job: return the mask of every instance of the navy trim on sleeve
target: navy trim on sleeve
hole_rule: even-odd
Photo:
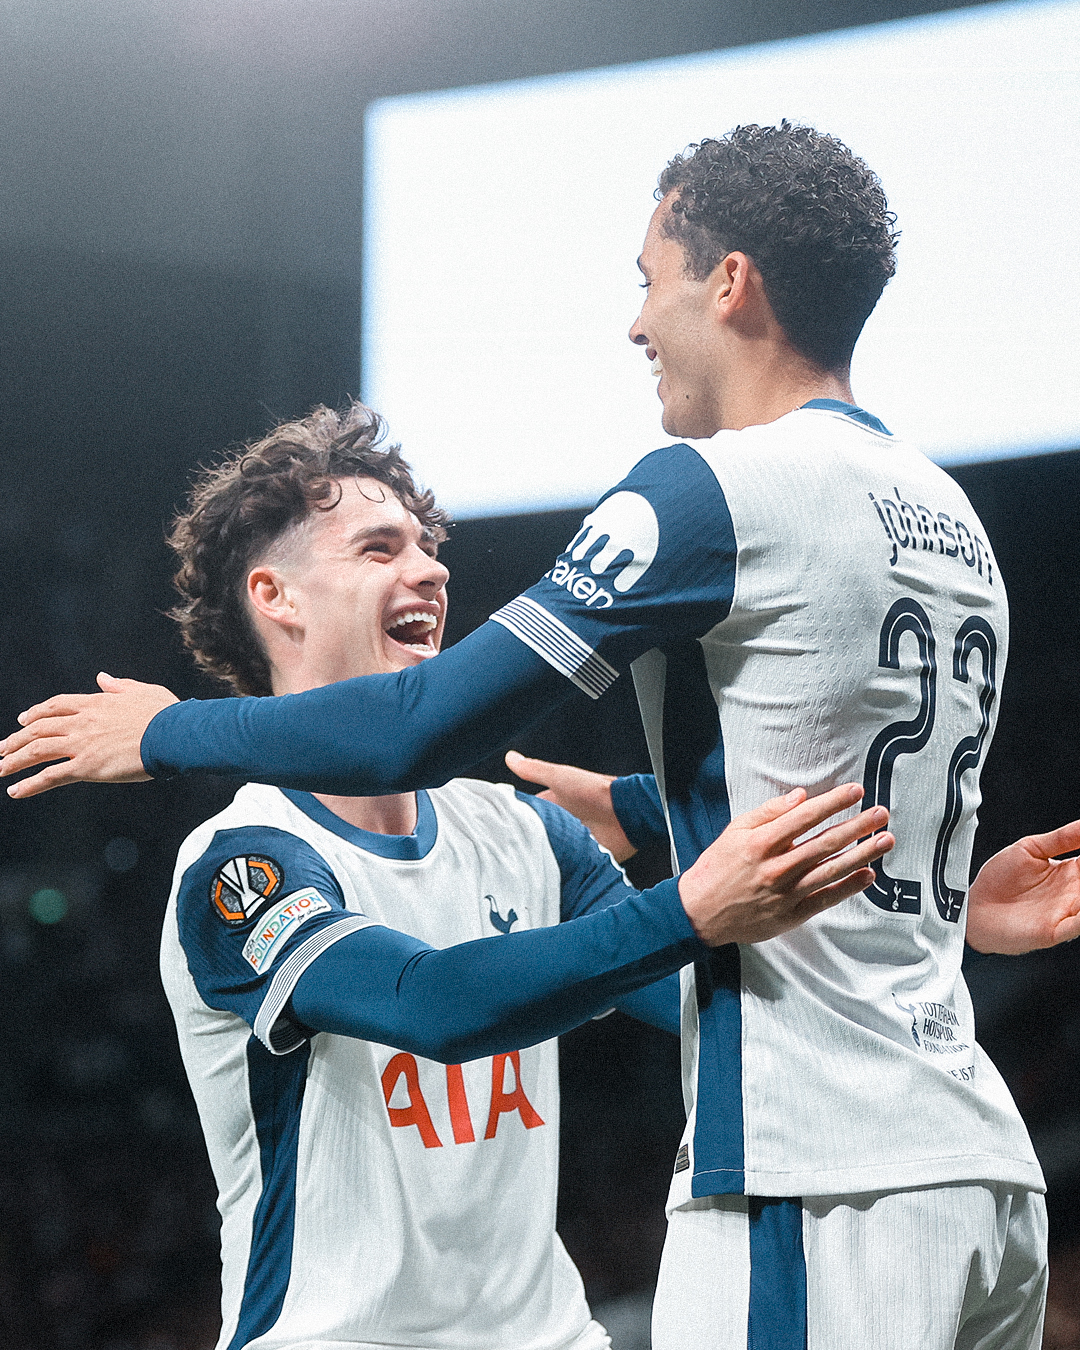
[[[622,869],[607,850],[601,847],[583,824],[561,807],[538,796],[517,792],[517,797],[538,812],[560,869],[562,921],[569,921],[598,908],[613,904],[635,892]],[[678,974],[672,974],[647,987],[620,998],[614,1005],[629,1015],[677,1035],[680,1029],[680,990]]]
[[[493,616],[564,675],[597,698],[614,678],[647,650],[701,637],[727,616],[733,599],[738,549],[731,517],[722,488],[703,457],[687,445],[674,445],[646,456],[595,508],[554,566],[539,583]]]
[[[179,940],[199,995],[210,1008],[233,1013],[261,1032],[260,1039],[275,1053],[286,1053],[300,1045],[303,1037],[287,1026],[278,1025],[278,1016],[310,959],[354,928],[369,926],[366,917],[346,910],[342,893],[329,864],[305,841],[286,831],[271,827],[251,826],[217,831],[203,854],[184,871],[176,899]],[[268,1019],[266,1003],[276,987],[276,1005]]]
[[[612,804],[617,820],[632,845],[640,850],[660,840],[668,841],[668,830],[664,811],[655,777],[651,774],[636,774],[616,778],[611,785]]]
[[[612,904],[634,892],[623,871],[607,850],[602,848],[579,820],[560,806],[535,795],[517,791],[516,798],[534,810],[542,822],[560,871],[561,885],[561,920],[566,922],[601,906]]]

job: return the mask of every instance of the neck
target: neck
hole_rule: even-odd
[[[418,812],[415,792],[376,797],[350,797],[312,794],[324,805],[336,815],[350,824],[373,833],[392,835],[407,835],[413,833],[417,825]]]
[[[854,403],[848,370],[829,372],[814,366],[784,344],[765,352],[754,350],[732,364],[723,382],[717,428],[737,430],[774,421],[813,399],[825,398]]]
[[[375,797],[353,797],[322,794],[312,794],[333,813],[350,824],[373,833],[392,835],[409,835],[416,829],[418,810],[415,792]],[[306,678],[300,671],[278,671],[275,667],[272,682],[273,694],[295,693],[327,684],[330,680]]]

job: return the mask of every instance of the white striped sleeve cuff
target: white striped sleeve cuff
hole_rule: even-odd
[[[490,617],[506,628],[591,698],[598,699],[618,677],[618,671],[559,619],[530,597],[519,596]]]
[[[253,1026],[253,1033],[273,1055],[285,1055],[298,1048],[306,1039],[292,1022],[281,1015],[299,979],[316,958],[346,935],[372,925],[372,921],[363,915],[356,914],[325,926],[291,953],[272,979]]]

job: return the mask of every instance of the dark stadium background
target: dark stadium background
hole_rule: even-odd
[[[48,692],[91,689],[97,669],[164,682],[184,696],[214,692],[190,671],[168,619],[170,567],[162,532],[196,462],[320,401],[338,403],[359,389],[361,133],[365,103],[377,96],[694,52],[953,7],[863,0],[665,0],[159,0],[7,0],[0,13],[0,296],[2,644],[0,648],[0,726]],[[0,1057],[0,1343],[9,1350],[210,1350],[216,1334],[216,1226],[212,1184],[156,970],[157,935],[175,850],[184,833],[227,800],[232,784],[195,780],[163,785],[69,790],[19,805],[0,798]],[[987,767],[978,854],[1080,814],[1077,451],[956,470],[987,526],[1012,596],[1015,632],[1000,727]],[[594,1300],[633,1311],[648,1291],[663,1235],[662,1200],[682,1116],[673,1043],[616,1015],[565,1039],[561,1228]],[[1080,1346],[1080,1012],[1074,995],[1080,947],[1015,959],[973,958],[970,972],[983,1041],[1004,1072],[1029,1122],[1049,1180],[1054,1281],[1047,1347]],[[543,570],[583,513],[560,512],[460,524],[444,553],[454,572],[452,637],[459,637]],[[644,768],[644,750],[629,692],[617,686],[599,706],[575,706],[520,748],[614,772]],[[587,188],[595,146],[582,147],[583,203]],[[641,860],[639,875],[657,875],[662,857]]]

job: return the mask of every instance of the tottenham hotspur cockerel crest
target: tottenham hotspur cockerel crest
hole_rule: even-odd
[[[222,918],[230,924],[240,924],[252,918],[281,888],[284,878],[284,869],[276,860],[264,856],[242,855],[231,859],[215,871],[210,890],[210,899]]]

